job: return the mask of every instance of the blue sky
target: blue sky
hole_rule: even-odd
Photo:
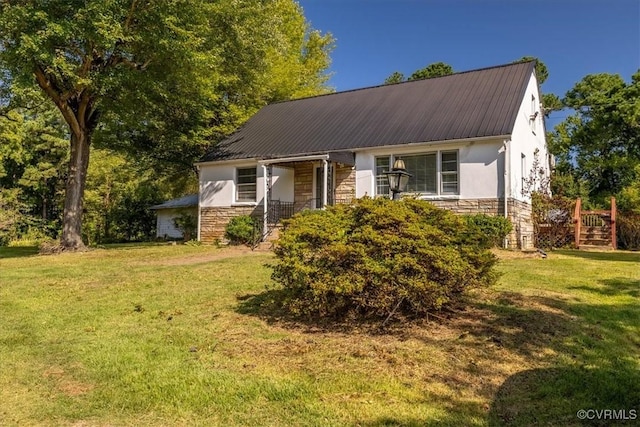
[[[307,19],[315,29],[332,33],[336,39],[336,48],[332,54],[331,85],[338,91],[381,84],[395,70],[408,76],[415,70],[440,61],[450,64],[456,72],[508,63],[525,56],[539,57],[549,68],[549,78],[542,87],[543,91],[563,95],[587,74],[607,72],[620,74],[626,81],[640,66],[640,0],[299,0]]]

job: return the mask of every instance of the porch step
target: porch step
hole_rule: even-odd
[[[613,251],[614,249],[611,244],[605,245],[594,245],[580,244],[579,249],[578,247],[579,250],[590,251]]]
[[[591,246],[611,246],[611,238],[603,238],[599,239],[590,237],[585,239],[580,239],[580,246],[584,245]]]
[[[270,232],[266,237],[264,242],[272,242],[276,241],[279,237],[281,227],[278,225],[272,228]]]

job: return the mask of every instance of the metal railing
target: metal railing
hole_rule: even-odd
[[[294,213],[294,202],[285,202],[278,200],[273,200],[268,202],[267,219],[268,224],[278,224],[281,220],[291,218]]]

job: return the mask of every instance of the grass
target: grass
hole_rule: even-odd
[[[579,409],[640,409],[640,253],[552,252],[546,260],[508,254],[499,266],[503,274],[499,286],[473,294],[468,308],[404,328],[395,327],[383,334],[366,327],[334,328],[284,321],[257,303],[267,299],[270,253],[199,246],[122,246],[78,254],[38,257],[32,248],[0,248],[0,425],[139,425],[309,426],[582,425],[575,415]]]

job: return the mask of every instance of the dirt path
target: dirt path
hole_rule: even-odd
[[[253,256],[258,256],[273,253],[269,248],[261,248],[259,247],[253,250],[245,246],[229,246],[227,247],[220,248],[211,253],[163,259],[159,259],[151,262],[145,262],[146,265],[171,266],[191,265],[238,257]]]

